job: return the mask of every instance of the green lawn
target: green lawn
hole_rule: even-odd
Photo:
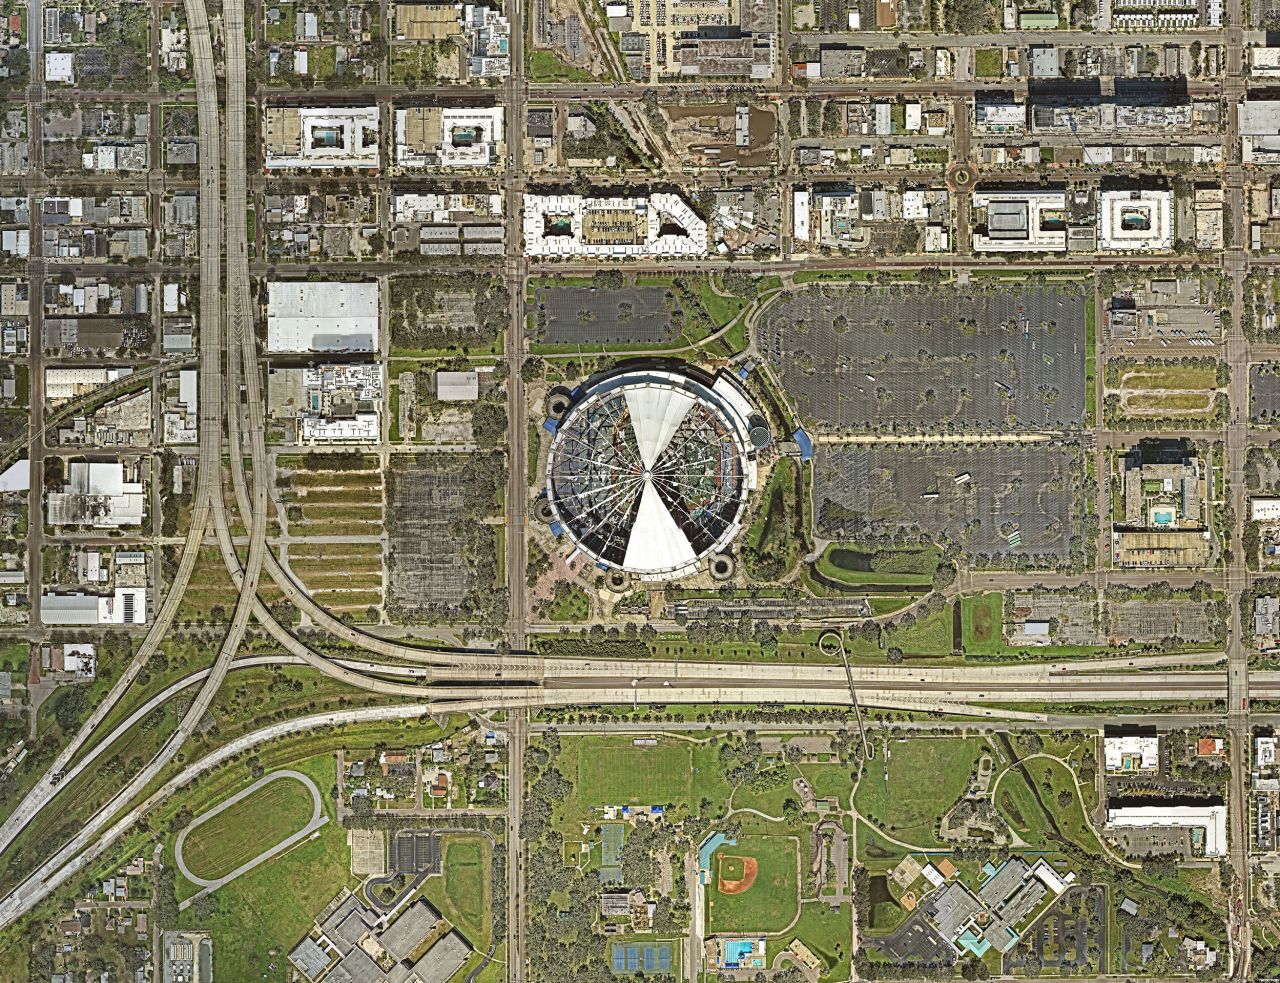
[[[996,655],[1004,651],[1002,636],[1003,614],[1003,595],[998,591],[972,596],[961,597],[962,617],[962,644],[966,654]]]
[[[782,770],[785,775],[785,780],[772,787],[761,789],[752,788],[748,783],[735,787],[732,802],[735,809],[755,809],[769,816],[778,817],[783,816],[784,806],[787,799],[799,799],[792,783],[798,775],[795,765],[781,764],[775,767]]]
[[[446,834],[443,847],[443,877],[429,879],[423,893],[442,914],[469,939],[477,950],[486,952],[491,942],[492,885],[490,875],[491,853],[488,841],[479,835],[463,834]]]
[[[792,939],[799,938],[824,964],[824,971],[820,976],[821,982],[847,980],[850,975],[852,941],[850,905],[844,903],[834,912],[828,904],[815,900],[806,900],[801,907],[800,918],[793,929],[767,941],[767,953],[771,966],[774,954],[785,949]]]
[[[784,930],[796,916],[799,903],[798,884],[798,846],[795,838],[783,835],[752,834],[739,836],[737,845],[723,845],[712,858],[712,883],[707,886],[707,929],[709,934],[721,932],[768,933]],[[741,894],[727,895],[720,893],[715,875],[720,857],[755,857],[759,865],[754,885]]]
[[[555,597],[548,603],[547,616],[552,622],[580,623],[586,621],[590,615],[591,609],[590,597],[584,589],[576,584],[568,584],[566,590],[558,590]]]
[[[661,740],[656,747],[635,747],[629,737],[611,741],[604,738],[578,757],[578,796],[584,805],[624,804],[665,804],[690,800],[692,776],[691,748],[687,743]]]
[[[698,294],[700,303],[718,327],[723,327],[736,317],[747,305],[747,300],[734,296],[723,296],[716,292],[709,278],[703,278],[698,283]]]
[[[849,766],[837,764],[807,764],[799,766],[800,772],[812,788],[816,798],[837,798],[843,807],[847,807],[850,794],[852,790],[852,778]]]
[[[888,762],[880,758],[885,746],[877,749],[877,759],[869,764],[857,788],[854,801],[857,811],[869,821],[886,829],[897,838],[921,847],[944,847],[934,834],[937,821],[966,789],[981,752],[982,742],[975,738],[938,738],[921,737],[903,741],[894,741],[887,744]]]
[[[948,603],[941,609],[907,627],[896,627],[890,630],[887,636],[887,648],[900,648],[906,658],[937,657],[951,656],[954,645],[952,634],[953,619],[952,604]]]
[[[787,457],[777,462],[766,485],[758,513],[746,533],[743,560],[747,573],[757,581],[777,581],[794,568],[803,551],[800,536],[802,510],[796,491],[797,475],[795,462]]]
[[[1063,837],[1091,852],[1097,852],[1100,848],[1075,794],[1076,778],[1069,769],[1049,758],[1032,758],[1026,761],[1026,767],[1037,788],[1033,790],[1019,771],[1013,768],[1003,774],[996,789],[995,804],[1000,813],[1031,849],[1057,849],[1064,845],[1054,831],[1054,823]],[[1062,793],[1070,793],[1069,799]]]
[[[312,816],[313,804],[310,791],[294,778],[280,778],[269,783],[193,830],[184,843],[184,857],[193,875],[213,879],[223,876],[305,826]]]

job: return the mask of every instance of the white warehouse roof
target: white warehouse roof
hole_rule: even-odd
[[[379,330],[379,299],[377,283],[345,283],[298,281],[277,281],[268,284],[268,330],[267,351],[273,353],[339,352],[372,352],[376,350]]]

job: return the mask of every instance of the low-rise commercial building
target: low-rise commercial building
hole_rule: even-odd
[[[54,527],[71,526],[107,529],[141,526],[146,512],[146,495],[141,473],[141,461],[123,462],[118,460],[101,462],[72,461],[68,469],[68,480],[61,491],[49,493],[47,499],[47,521]]]
[[[1280,160],[1280,100],[1259,99],[1247,99],[1238,106],[1238,119],[1241,144],[1241,159],[1243,164],[1273,164]]]
[[[1153,774],[1159,770],[1159,739],[1158,735],[1131,734],[1104,737],[1104,760],[1106,773],[1113,775]]]

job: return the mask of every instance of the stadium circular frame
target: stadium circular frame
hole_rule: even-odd
[[[756,451],[768,441],[767,429],[735,379],[724,373],[712,377],[689,367],[626,367],[586,383],[573,393],[573,402],[556,425],[546,468],[546,495],[554,515],[554,531],[563,533],[601,568],[620,569],[645,579],[671,579],[696,573],[705,558],[722,552],[738,534],[750,492],[756,487]]]

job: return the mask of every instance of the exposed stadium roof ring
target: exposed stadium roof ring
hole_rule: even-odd
[[[696,573],[706,558],[724,551],[740,531],[748,497],[756,484],[756,450],[750,435],[756,411],[734,378],[724,373],[713,377],[688,367],[632,363],[580,386],[556,430],[546,465],[547,501],[575,547],[605,569],[619,569],[646,579],[668,579]]]

